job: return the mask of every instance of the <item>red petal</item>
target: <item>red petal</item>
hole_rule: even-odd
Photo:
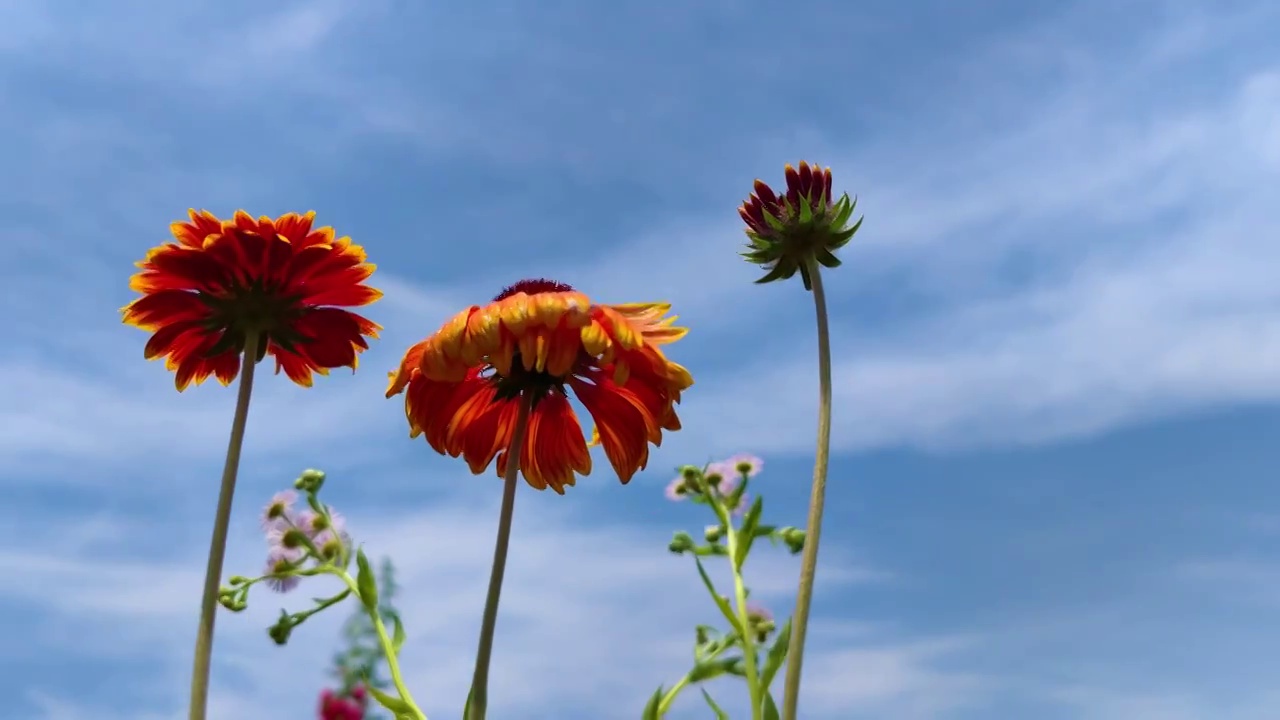
[[[565,487],[576,485],[576,475],[590,474],[592,463],[580,423],[566,397],[558,393],[551,393],[540,400],[533,409],[521,453],[520,470],[528,484],[537,489],[549,488],[562,495]],[[505,477],[510,449],[504,449],[497,457],[497,473]]]
[[[649,428],[653,421],[641,409],[645,405],[625,387],[619,387],[601,373],[592,373],[594,384],[572,377],[569,382],[595,421],[606,455],[622,483],[626,484],[636,472],[647,465]]]

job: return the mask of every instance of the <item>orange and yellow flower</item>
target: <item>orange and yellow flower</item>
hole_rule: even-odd
[[[586,295],[564,284],[548,280],[525,280],[506,289],[487,305],[470,307],[449,320],[438,332],[410,348],[390,380],[387,398],[405,391],[405,409],[412,438],[422,434],[436,452],[465,459],[473,473],[480,474],[496,459],[498,475],[505,475],[508,451],[521,401],[532,402],[519,465],[526,482],[537,489],[551,488],[560,494],[593,468],[587,441],[566,393],[571,388],[596,423],[592,444],[599,443],[623,484],[648,463],[649,445],[660,446],[663,431],[681,428],[674,406],[693,381],[686,368],[667,360],[659,346],[681,339],[688,330],[674,327],[669,304],[594,305]]]
[[[224,222],[207,211],[190,210],[190,221],[171,224],[174,241],[152,249],[138,265],[142,270],[130,279],[130,289],[143,295],[122,309],[124,322],[153,333],[143,352],[147,359],[165,357],[179,391],[212,375],[227,385],[237,376],[247,336],[255,333],[260,340],[255,362],[270,354],[276,359],[276,372],[283,370],[293,382],[310,387],[313,373],[324,375],[333,367],[357,367],[357,355],[368,347],[366,337],[377,338],[378,324],[340,307],[368,305],[381,297],[381,292],[364,284],[374,270],[362,248],[347,237],[336,238],[332,227],[313,228],[314,212],[255,218],[240,210]]]

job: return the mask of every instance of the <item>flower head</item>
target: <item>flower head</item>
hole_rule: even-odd
[[[772,613],[766,607],[749,601],[746,608],[748,627],[755,633],[757,642],[765,642],[776,626]]]
[[[298,527],[310,537],[315,538],[322,532],[331,529],[340,534],[345,531],[345,518],[339,513],[331,508],[327,508],[327,515],[310,510],[299,513],[297,523]]]
[[[313,541],[321,559],[332,562],[340,560],[346,550],[350,545],[350,538],[347,534],[330,529],[326,529],[317,534]]]
[[[811,260],[831,269],[841,264],[834,251],[846,245],[861,225],[862,219],[847,227],[857,202],[845,194],[836,200],[832,195],[832,176],[829,168],[821,169],[801,161],[798,169],[788,164],[785,168],[786,189],[779,194],[758,178],[754,184],[754,191],[739,209],[749,240],[748,250],[742,254],[748,261],[765,267],[769,272],[756,282],[763,283],[791,278],[799,270],[806,289],[813,289],[808,266]]]
[[[623,484],[648,463],[649,444],[660,445],[663,431],[681,428],[674,406],[693,381],[687,370],[666,358],[659,346],[679,340],[688,331],[673,326],[674,316],[668,317],[669,304],[598,305],[570,286],[549,280],[525,280],[506,289],[487,305],[470,307],[452,318],[436,333],[410,348],[390,380],[387,397],[403,392],[411,438],[422,434],[436,452],[465,459],[473,473],[482,473],[496,457],[498,474],[505,474],[509,444],[521,401],[533,403],[518,465],[527,483],[538,489],[549,487],[559,493],[593,468],[588,445],[567,394],[571,389],[595,420],[592,444],[599,443]]]
[[[297,493],[292,490],[285,490],[275,494],[262,512],[262,524],[265,529],[270,529],[287,520],[297,499]]]
[[[681,476],[672,480],[666,487],[665,494],[668,499],[674,501],[681,501],[687,499],[690,493],[690,490],[684,478]]]
[[[748,478],[753,478],[763,470],[763,461],[759,458],[749,454],[742,453],[733,456],[724,461],[723,464],[732,470],[736,477],[740,477],[744,475]]]
[[[298,558],[280,550],[273,550],[268,557],[264,574],[268,576],[265,581],[269,587],[277,592],[285,593],[295,588],[300,582],[300,578],[292,573],[298,568]]]
[[[276,359],[276,368],[300,385],[311,386],[313,372],[323,375],[335,367],[357,367],[357,355],[368,347],[366,337],[376,337],[379,325],[339,307],[368,305],[382,296],[379,291],[363,284],[374,270],[363,249],[346,237],[336,238],[332,227],[313,228],[313,213],[254,218],[238,210],[232,220],[222,221],[207,211],[189,211],[190,221],[170,225],[175,241],[153,248],[138,265],[142,270],[131,278],[130,289],[143,295],[122,309],[124,322],[153,333],[143,352],[147,359],[165,357],[179,391],[212,375],[227,385],[237,376],[247,336],[255,333],[261,337],[255,362],[270,354]]]

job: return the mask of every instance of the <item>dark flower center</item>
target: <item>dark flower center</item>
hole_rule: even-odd
[[[563,396],[567,395],[565,384],[566,378],[554,376],[544,371],[525,370],[521,355],[518,351],[514,354],[510,374],[504,376],[494,371],[490,378],[496,389],[496,398],[507,401],[519,397],[530,397],[534,407],[543,398],[554,392]]]
[[[503,289],[492,301],[496,302],[521,292],[531,295],[543,293],[564,292],[570,292],[575,289],[567,284],[544,278],[522,280]]]
[[[255,282],[251,285],[234,287],[227,292],[216,295],[201,294],[201,299],[212,311],[206,324],[212,329],[226,329],[222,339],[208,352],[211,356],[230,349],[242,349],[247,335],[252,332],[260,333],[262,338],[259,347],[259,360],[263,356],[269,343],[274,343],[291,350],[298,344],[308,340],[292,328],[304,309],[296,296],[284,295]]]

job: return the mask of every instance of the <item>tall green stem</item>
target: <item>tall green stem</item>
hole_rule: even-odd
[[[757,666],[757,656],[754,637],[752,636],[747,608],[747,598],[746,587],[741,568],[736,561],[738,554],[738,545],[741,541],[738,531],[731,525],[727,512],[721,511],[721,516],[727,530],[727,549],[732,567],[736,613],[738,621],[742,628],[741,645],[745,667],[746,682],[751,705],[751,715],[753,720],[763,720],[763,699],[761,695],[760,678]]]
[[[521,399],[507,454],[507,465],[504,477],[504,488],[490,579],[483,616],[469,703],[468,720],[485,720],[487,709],[487,684],[499,603],[508,551],[521,454],[527,429],[532,400],[528,395]]]
[[[830,340],[826,299],[818,264],[810,258],[808,262],[816,313],[819,365],[819,399],[817,441],[813,479],[799,584],[788,651],[784,690],[783,720],[796,720],[804,649],[815,578],[824,506],[829,459],[832,401],[831,359]]]
[[[190,720],[206,720],[215,617],[233,498],[246,426],[260,339],[257,334],[250,333],[246,336],[237,398],[215,514],[202,597],[200,616],[194,654],[189,713]]]

